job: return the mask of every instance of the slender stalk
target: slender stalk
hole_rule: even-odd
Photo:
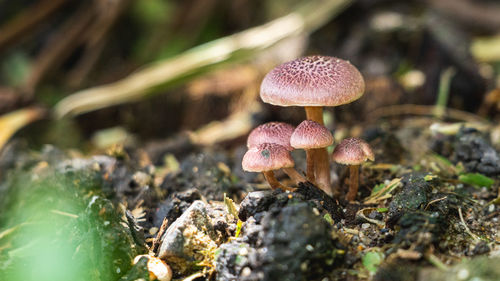
[[[284,168],[282,169],[297,185],[301,182],[305,182],[306,180],[300,173],[299,174],[295,168]]]
[[[273,190],[279,188],[285,191],[286,190],[292,191],[295,189],[288,187],[287,187],[281,184],[276,178],[273,171],[265,171],[263,173],[266,180],[269,184]]]
[[[349,167],[350,171],[349,190],[346,196],[346,200],[350,201],[350,202],[355,200],[358,191],[359,181],[359,165],[352,165]]]
[[[307,179],[309,182],[314,183],[315,181],[315,174],[314,169],[315,167],[314,162],[314,158],[313,153],[314,155],[314,150],[306,150],[306,161],[307,165],[306,172]]]
[[[323,108],[321,107],[305,107],[306,115],[307,119],[310,120],[314,121],[322,125],[324,125],[323,116]]]
[[[330,182],[330,165],[326,148],[322,148],[318,149],[315,149],[312,156],[314,165],[315,176],[315,180],[318,186],[319,187],[328,194],[331,195],[332,193]],[[305,107],[306,115],[307,119],[314,121],[324,126],[323,117],[323,107]],[[309,170],[309,164],[308,167]]]

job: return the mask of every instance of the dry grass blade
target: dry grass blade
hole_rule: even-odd
[[[95,110],[140,99],[155,88],[174,82],[187,76],[199,73],[208,67],[227,62],[248,57],[252,54],[270,47],[284,39],[301,34],[309,33],[322,25],[349,4],[352,0],[317,0],[308,1],[294,12],[263,25],[229,36],[218,39],[189,50],[175,57],[148,66],[119,81],[105,85],[80,91],[60,101],[54,109],[57,116],[61,117],[69,115],[76,115]]]
[[[43,117],[45,111],[39,108],[32,107],[11,112],[0,116],[0,151],[6,143],[14,133],[23,127],[30,123]]]
[[[227,197],[225,193],[224,194],[224,203],[229,214],[233,215],[236,218],[238,218],[238,212],[237,207],[233,200]]]
[[[400,184],[401,180],[401,178],[396,178],[394,179],[379,190],[372,194],[367,198],[366,198],[364,203],[367,204],[374,204],[383,200],[391,197],[392,195],[390,194],[392,190],[393,190]]]
[[[432,116],[435,106],[420,105],[412,104],[403,104],[401,105],[393,105],[379,108],[373,111],[368,114],[369,118],[376,120],[383,117],[387,117],[403,115],[431,116]],[[443,114],[443,117],[452,119],[460,121],[480,123],[489,125],[490,123],[488,120],[472,113],[464,111],[451,108],[447,108]]]
[[[258,111],[259,105],[256,103],[250,105],[248,110],[233,113],[224,120],[220,121],[214,121],[192,132],[188,132],[191,142],[195,144],[208,146],[217,143],[231,140],[244,135],[248,133],[252,127],[252,113]]]

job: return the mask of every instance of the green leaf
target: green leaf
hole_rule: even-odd
[[[369,252],[363,256],[362,261],[363,266],[369,271],[369,272],[374,273],[377,271],[378,267],[382,262],[384,257],[383,253],[372,251],[373,252]]]
[[[388,212],[388,208],[383,207],[375,209],[378,210],[376,211],[380,213],[384,213]]]
[[[383,183],[381,183],[377,185],[372,189],[371,195],[373,195],[380,191],[384,186],[385,188],[385,184]]]
[[[459,181],[463,183],[472,185],[476,187],[485,187],[490,188],[494,182],[494,180],[486,176],[479,173],[464,173],[466,174],[461,174],[459,177]]]
[[[436,175],[429,174],[425,176],[424,179],[426,181],[431,181],[439,177]]]
[[[235,235],[235,238],[238,238],[240,234],[243,224],[243,221],[239,220],[241,219],[238,219],[237,224]]]
[[[331,225],[335,224],[334,223],[334,221],[333,218],[329,215],[331,214],[325,214],[323,218]]]

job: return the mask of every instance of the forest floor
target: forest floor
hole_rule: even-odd
[[[332,171],[336,187],[333,199],[308,182],[301,184],[295,192],[271,191],[260,174],[242,172],[240,164],[244,146],[229,153],[223,149],[187,152],[181,159],[167,153],[163,165],[156,167],[140,149],[127,151],[117,147],[107,155],[88,158],[73,157],[49,145],[40,154],[27,153],[15,143],[7,147],[1,159],[2,167],[11,167],[9,175],[0,188],[10,227],[0,234],[2,248],[16,249],[0,257],[2,268],[15,272],[15,265],[25,257],[24,251],[33,251],[48,245],[62,249],[56,261],[67,258],[94,269],[84,271],[89,278],[95,278],[94,274],[109,274],[109,278],[132,280],[146,274],[136,267],[130,269],[130,260],[133,256],[150,252],[165,259],[173,270],[175,279],[182,280],[186,277],[221,280],[468,280],[494,280],[499,274],[497,265],[500,251],[498,193],[500,169],[500,157],[481,128],[445,125],[427,117],[411,117],[396,121],[382,121],[377,125],[364,128],[362,135],[373,147],[376,161],[362,166],[357,201],[352,204],[344,200],[348,180],[345,166],[334,165]],[[297,168],[301,171],[305,163],[303,154],[296,150]],[[29,241],[32,233],[39,233],[45,229],[35,240]],[[44,201],[36,200],[41,193]],[[284,184],[292,184],[282,177]]]

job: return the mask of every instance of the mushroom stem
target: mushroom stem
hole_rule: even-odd
[[[279,188],[285,191],[286,190],[292,191],[295,190],[295,189],[282,185],[276,178],[273,171],[264,171],[263,174],[265,178],[273,190]]]
[[[350,171],[349,186],[349,190],[347,194],[346,195],[346,199],[350,202],[355,200],[358,191],[359,179],[359,165],[352,165],[349,167]]]
[[[282,169],[297,185],[301,182],[305,182],[306,180],[300,173],[299,174],[295,168],[284,168]]]
[[[314,158],[313,153],[314,155],[314,150],[308,149],[306,151],[306,161],[307,165],[306,172],[307,180],[312,183],[316,182],[315,181],[314,170],[315,167],[314,162]]]
[[[306,106],[308,107],[305,107],[306,115],[307,119],[310,120],[314,121],[322,125],[324,125],[323,118],[323,107],[313,106],[315,107],[310,106]]]
[[[314,165],[315,177],[316,182],[319,187],[328,194],[331,195],[332,193],[330,182],[330,165],[328,155],[326,148],[321,148],[315,150],[312,156]],[[324,126],[323,117],[323,107],[305,107],[306,115],[307,119],[314,121]],[[309,170],[309,164],[308,167]]]

